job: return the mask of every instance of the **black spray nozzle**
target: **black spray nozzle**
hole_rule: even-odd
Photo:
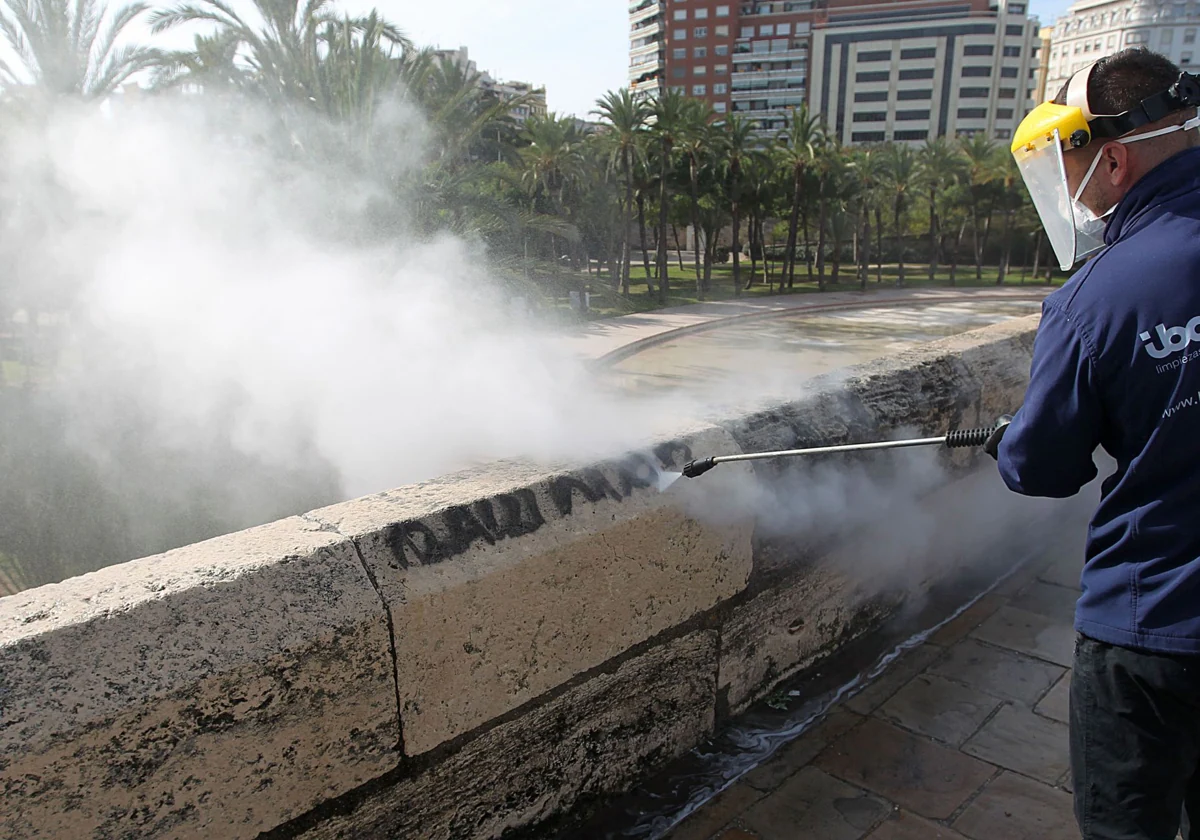
[[[964,429],[951,431],[947,434],[945,443],[948,448],[956,448],[979,447],[984,445],[993,432],[994,428],[984,429]]]
[[[690,479],[698,477],[713,469],[717,464],[714,456],[706,459],[692,461],[685,465],[682,470],[682,475]]]

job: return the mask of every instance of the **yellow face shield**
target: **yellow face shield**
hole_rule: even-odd
[[[1182,72],[1176,83],[1166,90],[1143,100],[1134,108],[1116,115],[1094,115],[1088,100],[1089,78],[1097,65],[1093,64],[1075,74],[1068,83],[1065,106],[1048,101],[1034,108],[1017,128],[1011,150],[1061,267],[1068,270],[1104,246],[1105,219],[1116,207],[1098,217],[1079,200],[1100,159],[1099,151],[1074,194],[1069,190],[1063,152],[1088,146],[1096,139],[1126,144],[1172,132],[1200,127],[1200,118],[1141,134],[1128,136],[1141,127],[1183,110],[1200,106],[1200,78]]]

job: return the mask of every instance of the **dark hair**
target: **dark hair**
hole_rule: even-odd
[[[1168,89],[1179,79],[1180,69],[1166,57],[1140,47],[1123,50],[1097,61],[1088,82],[1088,100],[1092,112],[1097,115],[1117,115],[1136,107],[1142,100]],[[1066,104],[1069,79],[1053,101],[1058,104]]]

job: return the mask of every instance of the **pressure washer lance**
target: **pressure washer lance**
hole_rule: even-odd
[[[839,453],[944,445],[948,448],[958,448],[979,447],[985,445],[995,430],[995,427],[952,431],[941,437],[842,445],[724,456],[716,456],[690,462],[683,468],[682,475],[690,479],[703,475],[719,464],[724,463]]]

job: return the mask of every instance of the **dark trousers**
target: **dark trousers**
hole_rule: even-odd
[[[1174,840],[1181,828],[1183,840],[1200,840],[1200,657],[1171,656],[1136,651],[1099,642],[1081,635],[1077,637],[1070,697],[1070,746],[1076,817],[1084,840]],[[1188,825],[1188,814],[1198,827],[1193,834]]]

